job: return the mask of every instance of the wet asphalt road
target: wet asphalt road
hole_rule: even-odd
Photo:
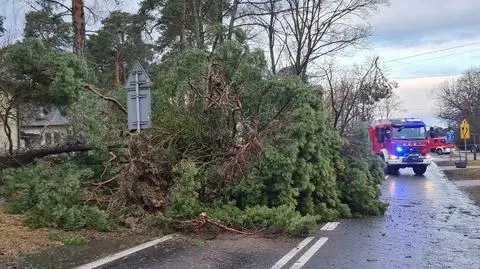
[[[372,219],[354,220],[345,220],[329,235],[330,239],[303,268],[480,268],[480,210],[466,194],[461,191],[451,182],[440,174],[437,167],[431,165],[424,177],[417,177],[407,169],[402,170],[400,175],[389,177],[383,186],[383,200],[389,202],[389,208],[384,217]]]
[[[319,229],[314,235],[315,239],[281,268],[289,268],[301,256],[321,237],[329,238],[301,268],[466,268],[480,269],[480,208],[463,192],[454,184],[444,177],[436,166],[432,164],[423,177],[414,176],[410,169],[401,170],[401,175],[389,176],[382,187],[382,199],[390,204],[385,216],[375,218],[340,220],[338,226],[333,231],[323,231]],[[207,241],[203,244],[185,239],[180,239],[146,250],[110,264],[101,268],[270,268],[303,239],[270,239],[238,237],[234,239],[228,238]]]

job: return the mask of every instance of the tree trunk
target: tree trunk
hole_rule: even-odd
[[[124,45],[124,38],[122,37],[121,43],[118,45],[116,54],[115,65],[115,80],[117,85],[120,86],[124,85],[125,81],[124,59],[124,53],[123,55]]]
[[[234,28],[234,23],[236,19],[238,6],[239,2],[239,0],[234,0],[233,5],[231,9],[230,16],[231,16],[229,24],[228,32],[227,36],[227,40],[231,40],[233,34]]]
[[[115,65],[115,82],[117,86],[123,85],[121,83],[121,53],[120,49],[119,49],[116,54]]]
[[[187,4],[187,0],[182,0],[181,5],[181,10],[180,14],[181,18],[180,23],[180,29],[179,33],[180,37],[180,43],[182,43],[182,45],[185,41],[185,37],[186,19],[186,14]]]
[[[11,157],[13,154],[13,146],[12,133],[8,120],[9,111],[6,111],[5,116],[6,117],[2,117],[3,127],[4,127],[4,131],[8,141],[8,153]]]
[[[53,148],[44,148],[36,149],[24,152],[13,152],[14,154],[7,156],[0,155],[0,170],[4,168],[13,167],[17,167],[25,165],[32,163],[37,159],[52,155],[62,154],[62,153],[85,152],[93,149],[86,145],[78,144],[73,144],[71,145],[60,146]],[[117,144],[108,147],[109,150],[119,149],[126,148],[126,145]]]
[[[270,0],[270,19],[268,27],[269,48],[271,65],[272,74],[275,75],[276,73],[276,63],[274,47],[275,43],[275,30],[274,25],[276,17],[276,15],[275,4],[276,0]]]
[[[203,24],[202,17],[201,2],[198,0],[192,0],[193,13],[194,19],[194,28],[195,38],[196,44],[198,48],[204,48],[204,41]]]
[[[72,19],[74,34],[74,51],[76,55],[80,57],[84,57],[85,50],[86,32],[85,23],[84,0],[72,0]]]
[[[224,41],[224,36],[223,27],[223,0],[218,0],[218,8],[217,13],[218,11],[217,18],[217,22],[220,27],[221,27],[219,33],[218,32],[219,37],[219,41],[221,45]]]

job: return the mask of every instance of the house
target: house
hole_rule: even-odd
[[[29,119],[20,123],[20,148],[29,150],[28,149],[52,147],[59,144],[63,143],[69,132],[70,119],[61,115],[60,111],[54,105],[49,105],[42,107],[37,107],[33,109],[33,113],[30,113]]]

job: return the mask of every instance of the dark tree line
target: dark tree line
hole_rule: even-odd
[[[443,82],[437,89],[437,97],[441,103],[439,116],[447,121],[453,126],[458,127],[463,119],[467,119],[469,121],[471,132],[478,134],[480,131],[480,68],[473,68],[466,71],[457,79]]]

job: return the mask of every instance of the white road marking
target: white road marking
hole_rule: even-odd
[[[307,237],[302,241],[294,248],[291,250],[285,255],[275,264],[269,269],[279,269],[283,267],[286,264],[311,241],[315,238],[313,237]]]
[[[325,224],[320,230],[327,231],[331,231],[335,229],[339,224],[339,222],[329,222]]]
[[[153,246],[171,239],[175,236],[177,236],[175,234],[171,234],[142,244],[131,248],[111,255],[93,262],[74,268],[75,269],[90,269],[95,268],[113,261],[127,256],[134,253]]]
[[[329,238],[323,237],[322,237],[310,248],[294,263],[290,269],[298,269],[304,266],[313,255],[323,246],[328,239]]]

